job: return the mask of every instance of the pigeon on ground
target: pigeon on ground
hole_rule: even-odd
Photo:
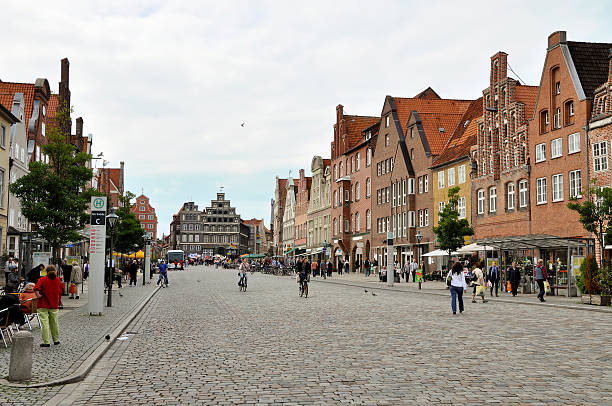
[[[372,296],[377,296],[374,292],[370,292],[372,293]]]
[[[368,290],[366,289],[364,289],[364,293],[368,293]]]
[[[110,335],[106,335],[105,338],[106,340],[110,340]]]
[[[245,127],[245,123],[243,123],[245,122],[241,123],[241,127]]]

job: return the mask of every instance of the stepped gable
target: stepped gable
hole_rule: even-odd
[[[567,41],[567,45],[586,97],[592,99],[596,88],[607,81],[608,77],[610,49],[612,49],[612,43],[596,43]]]
[[[469,156],[471,146],[477,145],[477,119],[482,116],[483,97],[472,102],[461,118],[458,124],[441,152],[434,162],[434,166],[439,166],[463,157]]]

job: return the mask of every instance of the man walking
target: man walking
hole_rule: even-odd
[[[544,282],[547,278],[546,268],[545,267],[542,259],[539,259],[536,266],[534,270],[534,276],[537,284],[539,288],[539,292],[537,296],[540,302],[545,302],[544,296],[545,292]]]
[[[499,269],[496,264],[494,264],[490,267],[489,272],[488,279],[491,284],[490,289],[490,295],[493,296],[493,290],[495,287],[495,296],[498,297],[499,283],[500,277],[499,273]]]
[[[366,258],[364,262],[364,268],[365,276],[368,277],[369,277],[370,273],[370,262],[368,258]]]
[[[517,289],[520,282],[521,275],[520,270],[517,266],[516,261],[512,261],[512,265],[508,270],[508,276],[511,286],[512,295],[515,296],[517,295]]]
[[[416,270],[418,269],[418,265],[415,258],[413,257],[409,267],[410,273],[412,276],[412,281],[415,282],[416,274]],[[409,275],[408,278],[410,277]],[[407,281],[408,283],[408,280]]]

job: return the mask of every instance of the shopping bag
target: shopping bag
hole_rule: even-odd
[[[476,288],[476,295],[484,297],[486,292],[486,286],[478,285]]]
[[[509,281],[507,281],[507,292],[511,292],[512,290],[511,282]]]
[[[544,281],[544,285],[545,293],[547,294],[551,293],[550,283],[548,281]]]

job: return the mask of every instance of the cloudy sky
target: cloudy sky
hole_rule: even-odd
[[[75,115],[84,117],[85,133],[94,133],[94,153],[103,152],[113,167],[126,162],[126,188],[138,194],[143,190],[159,213],[159,233],[168,233],[171,217],[185,201],[194,201],[204,208],[222,185],[243,218],[262,217],[268,222],[275,175],[296,174],[300,167],[309,171],[313,154],[329,158],[336,104],[343,104],[348,114],[379,115],[386,95],[409,97],[430,86],[445,98],[477,99],[488,82],[489,57],[500,49],[509,53],[509,64],[526,84],[538,85],[549,33],[564,29],[570,41],[612,42],[612,1],[565,1],[458,2],[446,1],[125,1],[57,1],[2,2],[4,50],[0,62],[0,80],[30,82],[45,76],[57,93],[61,57],[70,58],[70,86]]]

